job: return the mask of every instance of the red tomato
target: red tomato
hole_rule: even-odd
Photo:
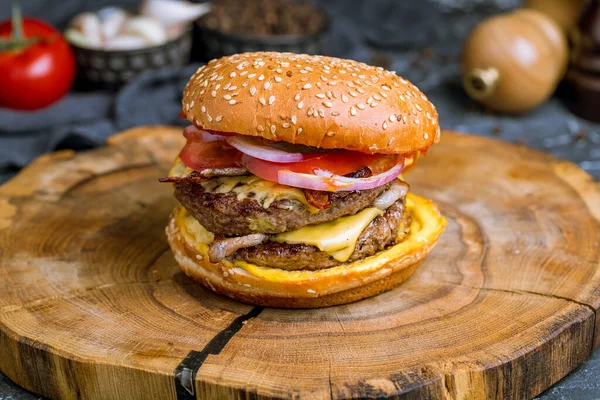
[[[30,18],[23,18],[23,31],[25,39],[40,38],[37,42],[21,48],[8,50],[0,52],[0,107],[5,107],[24,110],[32,110],[44,107],[56,101],[65,95],[71,87],[75,76],[75,59],[72,50],[60,33],[51,26],[39,20]],[[11,38],[12,25],[11,21],[0,22],[0,38],[7,39]]]
[[[187,166],[197,171],[201,171],[205,169],[219,168],[240,167],[239,161],[241,154],[238,150],[231,148],[224,148],[221,141],[205,142],[188,140],[186,144],[179,154],[181,161]]]
[[[326,171],[338,175],[345,175],[369,166],[375,175],[390,168],[397,163],[397,157],[392,155],[379,155],[375,154],[371,155],[353,151],[339,151],[334,152],[309,154],[308,159],[293,163],[275,163],[259,159],[243,154],[241,160],[241,164],[253,174],[258,176],[266,180],[278,182],[278,171],[287,170],[300,173],[313,174],[318,170]]]

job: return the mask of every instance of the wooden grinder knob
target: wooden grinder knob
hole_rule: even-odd
[[[479,25],[470,35],[465,44],[462,57],[463,85],[469,96],[496,111],[512,113],[519,113],[532,109],[548,98],[554,91],[565,72],[568,55],[567,41],[560,27],[547,16],[537,11],[524,9],[490,18]]]

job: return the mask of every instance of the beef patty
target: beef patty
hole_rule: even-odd
[[[389,188],[390,184],[385,185],[372,189],[350,192],[340,192],[332,193],[329,199],[330,206],[312,214],[308,207],[299,201],[286,199],[276,200],[266,209],[258,202],[248,198],[238,201],[236,193],[211,193],[206,191],[199,182],[191,180],[182,180],[174,183],[175,189],[174,195],[186,209],[208,230],[218,235],[227,237],[248,235],[254,233],[280,233],[301,228],[306,225],[328,222],[342,216],[354,214],[371,205],[380,194]]]
[[[238,250],[228,257],[231,261],[242,260],[257,265],[288,270],[315,270],[333,267],[342,264],[326,253],[311,245],[267,242],[254,246]],[[405,197],[390,206],[383,215],[376,217],[359,236],[354,252],[346,262],[353,262],[375,254],[383,250],[387,247],[403,240],[408,235],[412,216],[405,209]]]

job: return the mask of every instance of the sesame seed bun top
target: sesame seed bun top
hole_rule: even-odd
[[[424,94],[408,81],[389,71],[354,61],[330,57],[271,52],[254,52],[234,55],[211,61],[197,70],[185,88],[182,103],[183,111],[187,118],[198,127],[215,131],[229,132],[327,149],[347,149],[370,153],[402,154],[426,149],[439,140],[438,112]]]

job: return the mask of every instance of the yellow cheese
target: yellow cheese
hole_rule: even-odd
[[[178,156],[175,160],[175,161],[173,166],[169,172],[168,176],[171,177],[181,177],[189,175],[193,170],[185,165],[180,159]]]
[[[302,190],[292,187],[283,185],[265,180],[254,175],[245,175],[247,176],[224,177],[215,177],[207,180],[201,183],[205,191],[212,193],[222,194],[232,192],[237,193],[237,199],[241,201],[247,198],[255,200],[266,209],[275,201],[281,199],[296,200],[304,204],[311,213],[316,213],[320,210],[308,203]],[[169,177],[183,177],[188,175],[194,170],[189,168],[177,157],[174,164],[169,173]]]
[[[377,208],[367,208],[354,215],[341,217],[329,222],[313,225],[306,226],[296,230],[283,233],[273,236],[271,240],[279,243],[302,244],[312,245],[328,253],[336,260],[342,262],[346,262],[353,252],[357,241],[363,230],[378,216],[384,212]]]
[[[263,208],[267,209],[274,201],[283,199],[294,200],[298,201],[304,204],[311,213],[315,213],[320,210],[309,204],[302,190],[262,179],[254,175],[247,176],[225,177],[216,177],[201,183],[205,191],[212,193],[226,193],[233,192],[237,194],[237,199],[241,201],[247,198],[257,201]]]

